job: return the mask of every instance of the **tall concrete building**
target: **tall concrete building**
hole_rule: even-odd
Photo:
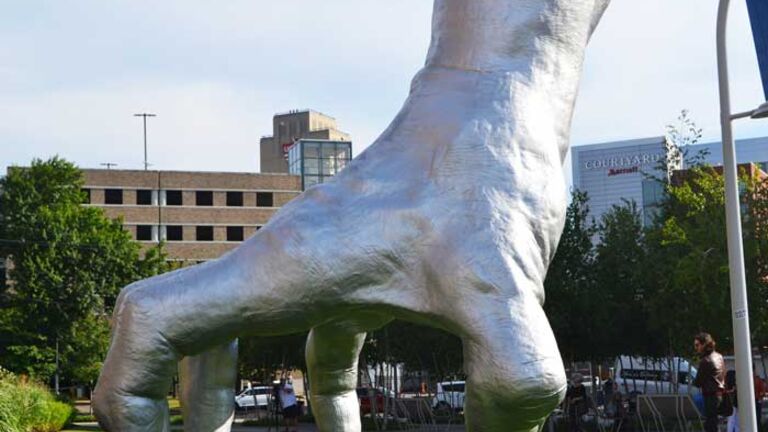
[[[265,173],[288,173],[288,151],[295,141],[302,139],[308,139],[351,142],[350,135],[337,129],[337,119],[313,110],[295,110],[287,113],[276,114],[273,118],[273,135],[262,137],[260,143],[260,172]]]
[[[648,176],[666,175],[659,165],[669,158],[667,142],[664,137],[642,139],[578,146],[572,147],[573,186],[577,189],[588,193],[590,212],[597,220],[615,204],[621,204],[624,199],[636,202],[643,213],[644,220],[647,224],[653,218],[658,204],[662,198],[663,191],[659,183]]]
[[[768,137],[755,138],[739,140],[736,141],[736,154],[738,164],[751,163],[755,163],[763,171],[768,172]],[[721,142],[714,142],[691,146],[692,153],[701,150],[707,151],[706,161],[714,166],[722,165],[723,161],[723,150]]]
[[[678,166],[664,167],[658,163],[674,157],[665,158],[670,150],[665,137],[655,137],[572,147],[573,187],[586,192],[590,199],[590,212],[597,220],[615,204],[621,204],[623,200],[634,200],[643,213],[644,223],[648,224],[653,218],[664,193],[660,184],[647,176],[667,175],[657,170],[661,168],[671,171],[685,168],[684,162]],[[768,137],[763,137],[736,141],[737,163],[742,164],[754,163],[764,171],[768,171]],[[714,166],[722,165],[722,146],[719,142],[694,145],[683,149],[690,157],[704,152],[704,161]]]
[[[148,246],[164,239],[169,259],[194,263],[216,258],[233,248],[260,229],[280,207],[301,193],[301,177],[284,174],[267,174],[208,172],[122,170],[84,169],[86,205],[102,208],[109,218],[122,217],[125,229],[131,233],[134,239]]]

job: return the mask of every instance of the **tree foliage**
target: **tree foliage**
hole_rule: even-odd
[[[545,280],[547,299],[544,306],[562,354],[567,361],[602,360],[621,354],[648,354],[658,352],[661,346],[648,330],[647,290],[649,282],[644,270],[648,264],[641,214],[634,201],[612,206],[596,223],[589,212],[588,195],[575,189],[567,212],[565,226],[558,248]]]
[[[572,361],[583,358],[592,352],[594,326],[590,319],[590,310],[593,305],[595,250],[592,242],[597,228],[589,213],[587,193],[574,190],[567,210],[565,224],[558,248],[549,269],[544,283],[546,295],[545,309],[558,342],[562,354],[567,360]]]
[[[2,197],[0,208],[0,247],[3,255],[10,260],[9,282],[0,293],[0,355],[9,369],[46,378],[53,374],[56,340],[63,358],[62,365],[79,378],[92,380],[96,366],[86,363],[102,360],[108,335],[106,317],[110,313],[120,289],[131,282],[164,271],[167,266],[161,249],[151,249],[142,256],[139,246],[122,227],[122,221],[107,219],[100,209],[82,205],[84,198],[82,173],[75,165],[57,157],[45,161],[35,159],[29,168],[12,168],[0,182]]]
[[[561,241],[545,282],[548,297],[545,306],[562,353],[567,360],[600,360],[623,354],[658,357],[670,354],[685,355],[690,353],[691,338],[697,332],[706,331],[715,335],[721,348],[727,351],[732,349],[732,329],[729,270],[725,222],[724,182],[722,174],[713,167],[695,163],[687,171],[677,172],[669,180],[658,178],[665,192],[654,222],[644,228],[640,211],[633,201],[615,205],[595,224],[590,221],[587,197],[578,191],[574,192]],[[741,172],[743,244],[753,343],[760,347],[768,343],[768,182],[754,172]]]
[[[238,372],[243,379],[250,379],[267,383],[274,377],[276,372],[295,369],[306,370],[305,351],[307,332],[281,336],[263,337],[247,336],[239,339],[239,351]]]
[[[601,329],[600,338],[604,348],[597,351],[602,359],[622,354],[656,356],[662,354],[663,344],[648,326],[649,313],[647,292],[652,281],[648,277],[647,268],[652,265],[648,259],[647,242],[642,223],[642,215],[634,201],[626,201],[619,205],[615,205],[603,215],[598,229],[599,240],[596,246],[595,282],[599,299],[595,318],[599,320]]]
[[[696,166],[688,170],[683,177],[668,185],[660,222],[649,231],[655,283],[650,301],[651,319],[650,324],[667,333],[669,347],[676,352],[685,352],[690,349],[690,336],[699,331],[707,331],[715,335],[724,349],[732,349],[732,330],[729,270],[725,217],[724,178],[718,171],[709,166]],[[765,341],[766,272],[764,267],[766,248],[765,215],[761,209],[767,205],[766,183],[742,171],[741,180],[744,190],[742,196],[742,222],[744,253],[753,335]]]
[[[457,336],[436,328],[403,321],[395,320],[388,324],[383,328],[369,334],[363,350],[362,358],[370,365],[374,365],[382,363],[397,364],[402,364],[405,370],[411,372],[424,372],[437,379],[460,377],[463,373],[462,342]]]

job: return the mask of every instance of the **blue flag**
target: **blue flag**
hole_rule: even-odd
[[[768,99],[768,0],[747,0],[747,2],[754,38],[764,91],[767,101]]]

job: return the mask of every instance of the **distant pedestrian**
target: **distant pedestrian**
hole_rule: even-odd
[[[297,432],[298,419],[299,415],[299,408],[296,395],[294,389],[291,374],[287,378],[283,377],[280,381],[279,394],[279,398],[282,410],[285,427],[284,432]]]
[[[573,373],[571,379],[570,385],[566,391],[565,400],[565,406],[568,417],[568,432],[579,432],[584,430],[582,426],[582,416],[588,412],[588,397],[586,388],[583,384],[583,376],[579,373]]]
[[[614,389],[615,391],[615,385],[614,387],[615,382],[611,376],[609,375],[603,382],[602,388],[603,386],[604,404],[606,405],[612,400]]]
[[[610,399],[606,399],[605,409],[604,411],[607,417],[612,419],[612,424],[611,431],[615,432],[620,430],[626,419],[627,413],[624,404],[624,398],[619,388],[618,383],[612,382],[613,388],[610,394]]]
[[[717,432],[718,428],[718,408],[722,402],[724,391],[724,381],[725,375],[724,360],[721,354],[715,351],[715,341],[709,333],[699,333],[694,338],[694,348],[700,359],[697,375],[693,384],[700,388],[704,399],[704,413],[705,421],[704,428],[705,432]]]

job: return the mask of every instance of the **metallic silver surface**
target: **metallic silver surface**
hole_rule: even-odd
[[[274,335],[312,329],[307,350],[314,410],[321,431],[360,431],[355,386],[356,361],[366,331],[397,318],[440,327],[463,338],[467,380],[467,429],[473,431],[535,431],[562,397],[566,383],[561,358],[542,308],[544,276],[562,231],[567,195],[561,165],[568,148],[568,135],[586,44],[608,0],[435,0],[432,42],[425,67],[417,74],[404,107],[382,136],[331,182],[314,187],[282,208],[258,234],[218,260],[135,283],[122,291],[115,310],[112,344],[95,393],[95,410],[102,425],[109,431],[160,431],[168,429],[165,396],[178,360],[193,359],[183,369],[183,387],[195,390],[185,398],[185,412],[212,413],[210,422],[201,415],[185,429],[189,431],[227,430],[226,412],[233,407],[227,373],[219,368],[232,364],[235,352],[221,347],[244,333]]]

